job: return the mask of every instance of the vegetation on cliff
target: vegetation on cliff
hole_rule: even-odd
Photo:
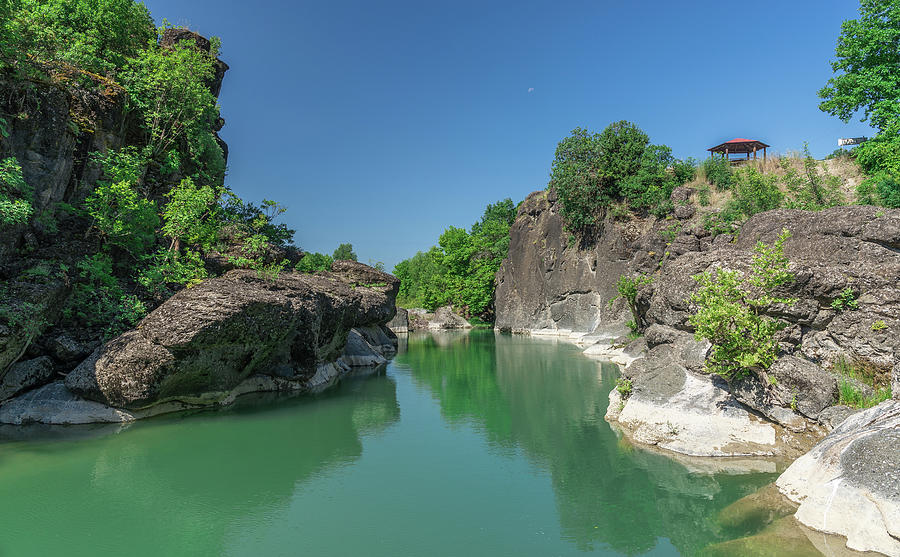
[[[422,307],[433,310],[440,306],[451,305],[467,316],[476,316],[492,321],[495,283],[495,275],[508,251],[510,239],[509,229],[516,216],[516,205],[508,198],[487,206],[481,219],[468,230],[451,226],[441,234],[438,244],[426,252],[419,252],[414,256],[397,264],[394,269],[394,274],[400,281],[398,303],[406,307]]]
[[[144,5],[131,0],[8,0],[0,2],[0,79],[25,102],[43,86],[63,91],[69,100],[67,130],[85,147],[104,118],[116,121],[116,138],[108,148],[89,152],[75,164],[97,169],[84,175],[98,176],[92,183],[80,184],[70,203],[57,203],[36,214],[34,192],[36,184],[27,184],[15,156],[0,160],[0,231],[9,238],[18,238],[37,226],[48,245],[87,240],[80,259],[36,262],[71,286],[71,293],[61,314],[63,326],[96,331],[106,338],[124,331],[174,291],[233,267],[246,267],[270,277],[300,260],[299,253],[291,245],[293,231],[274,221],[285,209],[269,199],[257,206],[239,199],[225,187],[225,151],[216,133],[223,124],[217,103],[218,88],[227,66],[217,58],[219,42],[166,24],[157,29]],[[0,109],[0,154],[11,152],[5,143],[20,119],[30,118],[25,110]],[[17,313],[11,305],[3,314]],[[6,305],[17,303],[12,295]]]

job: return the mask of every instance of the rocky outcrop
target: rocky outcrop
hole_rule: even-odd
[[[785,294],[798,300],[791,306],[774,308],[772,314],[789,322],[780,340],[783,351],[827,367],[840,357],[858,358],[889,371],[900,357],[900,286],[900,211],[863,206],[847,206],[817,212],[781,210],[757,214],[745,224],[733,244],[714,246],[708,251],[678,258],[666,264],[652,286],[642,292],[648,321],[686,330],[691,309],[689,299],[696,286],[693,276],[707,269],[721,267],[742,270],[747,269],[757,241],[772,243],[785,228],[792,233],[784,248],[796,280],[786,288]],[[841,306],[839,299],[849,288],[854,307]]]
[[[137,410],[169,400],[200,404],[218,402],[251,375],[268,375],[296,383],[296,390],[304,389],[322,366],[336,361],[344,350],[349,332],[353,327],[375,325],[386,322],[392,317],[398,284],[394,277],[357,263],[336,262],[332,274],[310,275],[289,272],[271,281],[259,278],[253,271],[234,271],[178,293],[144,318],[136,328],[105,344],[66,377],[65,386],[76,395],[118,408]],[[361,286],[365,284],[380,284],[386,286]]]
[[[533,192],[523,201],[510,231],[509,251],[498,272],[495,298],[496,328],[504,331],[523,332],[540,329],[592,332],[600,326],[616,322],[625,331],[621,306],[611,310],[606,303],[616,295],[615,284],[621,274],[625,273],[634,253],[643,247],[640,241],[644,234],[639,226],[620,226],[606,221],[595,235],[597,245],[583,250],[565,230],[555,190]]]
[[[424,309],[418,308],[409,309],[407,313],[408,317],[408,330],[438,330],[461,329],[471,329],[472,325],[464,318],[458,314],[449,306],[444,306],[437,309],[432,313]]]
[[[20,393],[45,384],[54,376],[54,368],[52,360],[48,357],[43,356],[33,359],[16,363],[0,378],[0,401],[4,401]]]
[[[875,551],[887,555],[900,555],[900,440],[900,401],[887,401],[875,407],[851,416],[809,452],[794,462],[779,478],[776,483],[782,493],[800,505],[795,516],[802,523],[819,531],[846,536],[848,548],[863,551]]]
[[[408,310],[404,308],[398,307],[396,313],[393,319],[385,325],[393,332],[399,334],[409,332],[409,325]]]

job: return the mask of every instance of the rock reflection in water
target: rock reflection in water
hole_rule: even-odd
[[[416,382],[427,387],[439,401],[444,418],[451,423],[471,423],[499,448],[521,447],[531,461],[549,473],[556,496],[561,532],[583,550],[608,548],[627,554],[645,553],[658,545],[660,538],[667,538],[683,554],[695,554],[711,543],[724,540],[726,535],[713,518],[720,509],[773,480],[776,465],[767,461],[718,462],[707,469],[700,462],[679,462],[662,454],[636,448],[621,440],[604,420],[609,394],[617,376],[616,366],[586,359],[574,345],[570,350],[562,343],[476,331],[465,337],[435,333],[409,337],[409,348],[401,360],[409,365]],[[426,347],[439,347],[441,356],[435,357]]]

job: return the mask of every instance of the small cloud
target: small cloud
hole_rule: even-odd
[[[529,87],[527,91],[528,93],[532,93],[534,90],[534,88],[533,87]]]

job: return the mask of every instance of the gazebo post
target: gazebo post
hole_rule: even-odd
[[[764,163],[766,160],[766,148],[763,149],[764,153]]]

